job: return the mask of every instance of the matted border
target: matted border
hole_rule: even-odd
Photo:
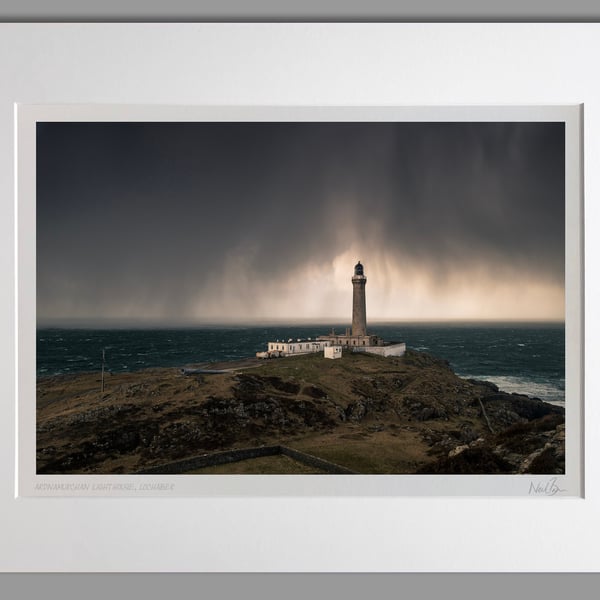
[[[595,340],[600,336],[600,312],[588,309],[585,320],[585,498],[548,499],[473,497],[350,497],[52,498],[15,498],[15,353],[14,104],[40,104],[279,105],[499,105],[585,104],[585,305],[596,306],[600,292],[600,235],[600,170],[600,80],[594,76],[600,51],[600,24],[429,24],[0,24],[2,84],[0,88],[0,243],[4,244],[0,260],[9,292],[0,296],[2,331],[0,447],[0,569],[11,572],[503,572],[592,572],[600,570],[597,548],[600,529],[600,381],[595,375],[600,356]]]
[[[581,244],[582,200],[581,144],[582,106],[570,106],[332,107],[223,107],[133,105],[18,105],[16,109],[17,169],[16,207],[18,236],[18,361],[19,383],[17,417],[18,456],[17,461],[18,483],[17,494],[24,496],[235,496],[262,495],[317,496],[327,495],[380,496],[468,496],[472,495],[544,497],[581,496],[583,465],[581,426],[583,414],[582,379],[582,269]],[[36,126],[37,122],[243,122],[340,122],[565,122],[565,296],[566,308],[565,331],[566,368],[565,378],[566,460],[564,475],[253,475],[37,475],[35,471],[35,329],[36,268],[35,256]]]

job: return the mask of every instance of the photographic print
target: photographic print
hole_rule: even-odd
[[[560,121],[38,121],[36,125],[36,474],[41,475],[279,475],[543,475],[553,477],[565,475],[565,203],[565,123]]]

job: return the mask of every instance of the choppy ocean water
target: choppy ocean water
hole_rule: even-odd
[[[133,371],[151,367],[179,367],[200,362],[231,360],[248,357],[265,348],[268,341],[313,337],[329,333],[330,328],[320,325],[296,326],[239,326],[166,329],[37,329],[37,377],[100,370],[104,348],[107,370],[114,372]],[[522,393],[548,401],[563,404],[565,400],[565,333],[563,324],[493,324],[488,325],[458,324],[391,324],[370,326],[368,331],[391,341],[405,341],[409,348],[426,352],[447,360],[458,375],[492,381],[505,391]],[[336,331],[345,331],[345,325],[336,325]]]

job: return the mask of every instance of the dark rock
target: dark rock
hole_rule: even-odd
[[[286,393],[291,394],[297,395],[300,391],[300,385],[294,382],[287,380],[283,380],[278,377],[266,377],[265,379],[272,387],[278,391]]]
[[[316,386],[311,385],[309,386],[305,386],[302,390],[302,394],[309,396],[312,398],[318,399],[327,398],[327,393],[323,390]]]
[[[403,357],[403,362],[408,365],[418,367],[437,367],[445,370],[450,371],[450,363],[446,360],[437,358],[427,353],[414,351],[409,349]]]
[[[464,443],[468,444],[474,441],[479,438],[479,433],[473,430],[470,424],[462,423],[459,434],[459,439]]]
[[[497,385],[489,381],[483,380],[474,379],[470,378],[465,380],[472,384],[477,386],[481,386],[486,388],[492,392],[495,393],[499,391],[499,389]]]
[[[435,419],[442,419],[446,420],[449,417],[446,411],[440,403],[430,404],[411,397],[404,399],[403,404],[405,408],[407,408],[412,419],[418,421],[425,421]]]
[[[365,403],[361,401],[350,403],[345,410],[345,415],[347,420],[354,421],[361,421],[366,416],[367,412],[367,408]]]

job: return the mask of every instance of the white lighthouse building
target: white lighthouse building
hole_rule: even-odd
[[[366,320],[366,287],[367,279],[364,271],[364,267],[359,260],[354,269],[352,280],[353,289],[352,322],[352,329],[348,328],[343,336],[332,331],[330,335],[317,337],[318,341],[328,341],[334,346],[341,346],[344,351],[364,352],[386,356],[402,356],[406,351],[406,344],[398,342],[387,342],[375,335],[368,334]]]
[[[364,272],[364,267],[359,260],[354,269],[352,280],[353,289],[352,318],[352,327],[346,329],[345,334],[337,334],[332,330],[329,335],[320,336],[313,340],[293,340],[269,342],[267,352],[257,352],[257,358],[268,358],[278,356],[286,356],[324,351],[327,358],[340,358],[342,351],[363,352],[385,356],[402,356],[406,351],[406,344],[402,342],[387,342],[375,335],[369,335],[367,331],[366,316],[366,287],[367,279]]]

